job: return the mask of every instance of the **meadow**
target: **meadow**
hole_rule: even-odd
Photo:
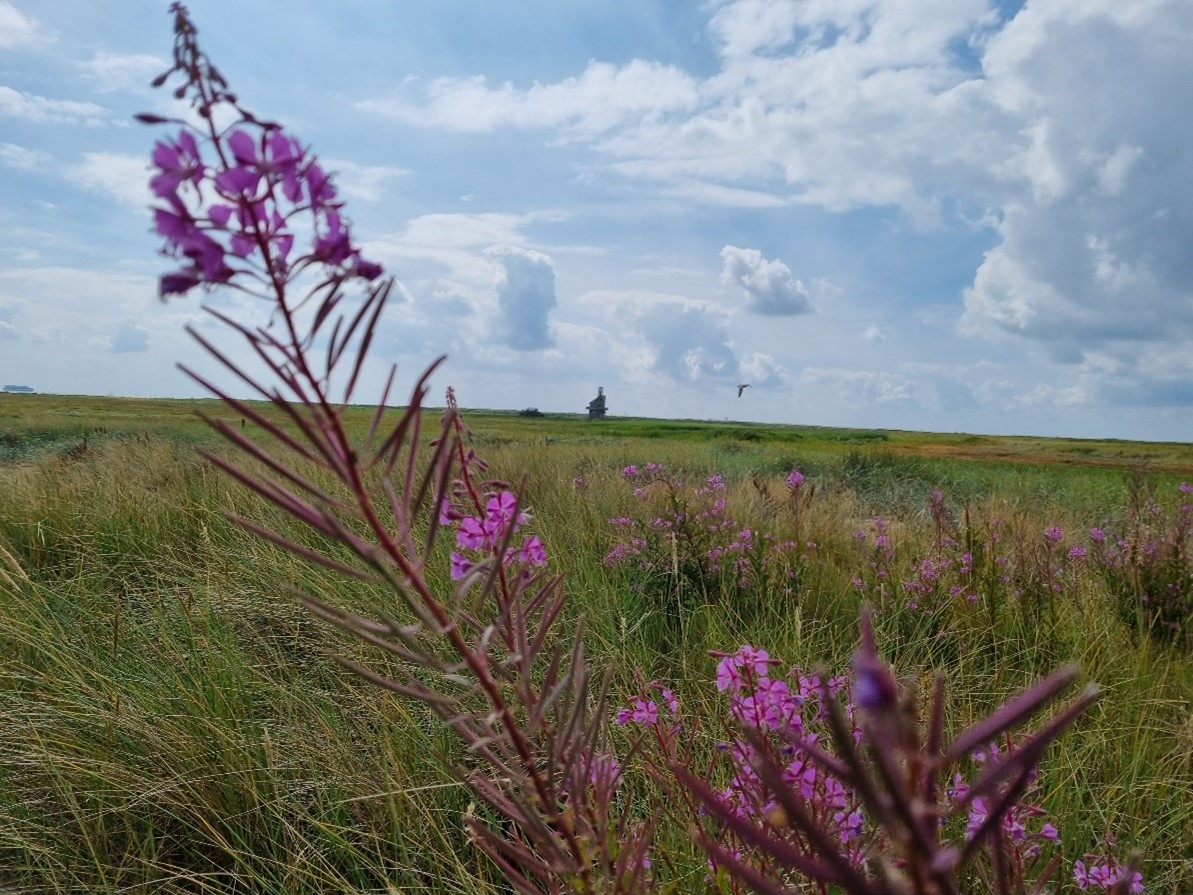
[[[1185,482],[1193,482],[1193,445],[949,435],[730,423],[541,416],[464,410],[471,445],[498,476],[514,483],[567,593],[565,630],[581,631],[590,664],[613,669],[611,704],[631,706],[643,679],[658,679],[696,716],[724,716],[710,653],[752,644],[794,666],[843,674],[857,645],[859,605],[872,603],[880,651],[912,685],[945,673],[950,727],[963,726],[1066,661],[1102,687],[1099,701],[1045,754],[1034,799],[1056,827],[1067,862],[1057,877],[1059,891],[1076,891],[1070,862],[1112,840],[1116,856],[1137,852],[1148,892],[1193,892],[1193,718],[1188,614],[1191,578]],[[376,652],[335,632],[299,603],[298,592],[371,616],[403,611],[386,589],[316,568],[230,522],[225,509],[311,545],[310,534],[200,458],[197,450],[229,451],[194,411],[232,418],[217,402],[0,395],[0,884],[21,892],[502,892],[510,890],[464,833],[470,797],[446,765],[461,760],[461,745],[424,706],[373,686],[334,661],[336,655],[377,663]],[[715,891],[702,854],[682,825],[659,826],[654,867],[665,892]],[[450,590],[449,557],[441,549],[427,573],[429,583]],[[692,730],[694,748],[715,754],[716,732]],[[362,433],[370,411],[350,409],[349,429]],[[659,518],[682,507],[682,521],[661,527]]]

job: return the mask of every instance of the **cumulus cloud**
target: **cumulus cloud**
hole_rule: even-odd
[[[782,0],[742,0],[721,5],[709,25],[721,52],[721,70],[701,79],[670,66],[635,60],[620,67],[592,61],[582,75],[520,89],[510,84],[492,88],[484,78],[436,80],[420,101],[368,101],[360,106],[422,126],[479,131],[508,127],[555,128],[560,138],[584,141],[611,158],[620,173],[658,183],[665,192],[720,204],[758,206],[799,201],[839,210],[865,205],[900,205],[924,225],[937,220],[939,197],[919,182],[924,174],[1002,158],[987,138],[992,112],[974,109],[972,70],[957,63],[956,48],[987,27],[992,17],[983,0],[937,0],[931,3],[795,3]]]
[[[1089,399],[1086,391],[1079,386],[1061,387],[1043,383],[1035,386],[1028,391],[1013,397],[1013,404],[1019,407],[1029,408],[1040,407],[1069,407],[1085,403]]]
[[[103,152],[88,152],[83,154],[82,162],[67,169],[67,176],[75,182],[89,189],[108,193],[126,204],[141,208],[148,206],[153,198],[148,188],[148,166],[145,157],[126,154]]]
[[[698,100],[696,79],[674,67],[635,59],[623,66],[591,61],[581,75],[552,84],[536,84],[522,91],[509,82],[493,87],[483,75],[469,78],[438,78],[429,85],[423,105],[398,98],[361,101],[357,107],[411,124],[468,132],[485,132],[504,126],[531,128],[560,128],[573,135],[597,136],[625,123],[693,108]]]
[[[12,323],[12,319],[15,315],[11,305],[7,303],[0,303],[0,340],[13,340],[17,338],[18,334],[17,327]]]
[[[67,100],[55,100],[0,85],[0,115],[29,119],[42,122],[96,124],[102,123],[108,116],[108,112],[102,107],[90,102]]]
[[[484,249],[493,245],[511,245],[529,248],[529,241],[523,230],[535,222],[559,219],[558,213],[544,211],[525,214],[497,213],[435,213],[418,216],[410,220],[401,231],[366,241],[362,246],[366,256],[403,271],[403,278],[421,293],[446,290],[467,296],[475,304],[482,304],[484,293],[491,296],[495,262],[484,254]]]
[[[661,373],[674,380],[702,387],[739,383],[741,374],[740,364],[731,342],[728,330],[729,314],[711,303],[673,294],[638,291],[595,291],[584,294],[582,304],[598,309],[621,343],[632,348],[640,362],[636,366],[639,379],[648,379],[651,375]],[[757,361],[756,371],[766,376],[762,361]]]
[[[515,245],[525,244],[526,238],[522,231],[535,222],[560,220],[565,216],[559,211],[538,211],[524,214],[494,212],[484,213],[435,213],[423,215],[410,220],[399,238],[403,243],[427,247],[472,247],[498,244]]]
[[[34,359],[41,368],[63,367],[62,358],[86,346],[101,349],[112,349],[121,330],[112,321],[135,321],[151,309],[159,313],[175,314],[180,312],[162,310],[156,299],[155,277],[120,271],[46,266],[0,267],[0,320],[7,320],[16,327],[22,343],[42,353]]]
[[[871,325],[863,332],[863,337],[866,341],[873,342],[880,342],[884,341],[886,337],[883,331],[879,328],[877,326]]]
[[[125,322],[120,325],[116,332],[112,335],[110,343],[110,351],[117,353],[140,353],[148,350],[149,336],[149,331],[146,327],[129,322]]]
[[[665,187],[660,191],[666,196],[685,199],[709,205],[748,208],[769,208],[780,207],[790,204],[792,200],[765,191],[745,189],[696,180],[684,180],[673,186]]]
[[[1185,0],[1058,0],[1004,12],[985,0],[874,3],[729,0],[715,5],[707,29],[719,56],[719,69],[700,76],[641,60],[618,66],[595,62],[574,77],[525,87],[473,79],[439,79],[422,96],[408,92],[399,104],[362,104],[420,126],[484,132],[503,127],[552,129],[559,139],[584,142],[617,173],[685,201],[743,207],[811,204],[835,212],[864,207],[897,207],[917,229],[959,224],[985,229],[993,242],[964,294],[963,335],[1046,343],[1056,360],[1078,364],[1089,352],[1132,344],[1170,344],[1193,354],[1193,209],[1193,117],[1176,113],[1193,72],[1193,6]],[[810,308],[809,292],[784,267],[765,280],[759,256],[726,259],[726,280],[744,289],[753,312],[790,313]]]
[[[432,303],[441,313],[454,316],[466,315],[471,313],[473,309],[467,298],[457,290],[446,288],[442,288],[432,291]]]
[[[759,250],[727,245],[719,253],[724,263],[720,280],[725,286],[738,286],[747,297],[746,309],[756,314],[771,315],[795,315],[813,311],[808,290],[802,281],[794,278],[788,266],[778,259],[766,259]]]
[[[1057,359],[1075,364],[1097,350],[1117,351],[1133,343],[1169,343],[1193,354],[1193,209],[1193,120],[1171,113],[1171,86],[1193,78],[1193,12],[1186,3],[1158,2],[1120,7],[1107,3],[1028,5],[990,43],[984,58],[995,102],[1034,123],[1009,155],[1001,175],[1023,194],[1007,204],[997,229],[1000,242],[986,254],[966,294],[962,332],[988,337],[1017,336],[1048,345]]]
[[[0,0],[0,48],[10,49],[37,41],[39,32],[37,21],[19,12],[8,0]]]
[[[339,191],[346,198],[372,202],[379,201],[383,198],[388,187],[393,181],[409,173],[407,169],[389,166],[371,166],[340,159],[324,159],[325,166],[334,173]]]
[[[40,167],[44,167],[52,158],[49,153],[42,150],[33,149],[6,142],[0,142],[0,164],[22,170],[33,170]]]
[[[760,50],[773,51],[793,41],[795,28],[801,17],[800,5],[794,0],[742,0],[726,5],[719,9],[710,21],[710,29],[718,39],[723,56],[734,58],[748,57]]]
[[[549,322],[549,314],[557,305],[555,290],[555,267],[551,258],[539,252],[512,246],[492,246],[485,252],[496,261],[498,268],[495,284],[500,315],[497,337],[510,348],[521,351],[531,351],[551,347],[554,343]]]
[[[1148,350],[1141,352],[1128,345],[1115,345],[1089,352],[1075,371],[1076,382],[1091,398],[1118,407],[1187,407],[1193,404],[1193,344],[1175,341],[1149,345]]]
[[[784,366],[771,355],[763,353],[752,353],[743,356],[740,361],[739,370],[740,378],[754,387],[766,390],[776,390],[791,387],[791,376]]]
[[[104,93],[133,88],[149,89],[149,83],[155,77],[169,67],[168,63],[160,57],[148,54],[121,54],[107,52],[100,50],[89,60],[79,65],[94,83],[96,91]]]
[[[837,368],[809,368],[802,370],[801,377],[804,382],[813,385],[830,387],[839,398],[856,407],[863,407],[876,404],[917,407],[921,404],[914,394],[914,381],[906,375],[888,372]]]
[[[693,301],[680,304],[656,303],[646,309],[637,320],[637,328],[655,351],[654,369],[678,379],[693,382],[736,378],[739,363],[729,343],[724,321],[709,305]]]

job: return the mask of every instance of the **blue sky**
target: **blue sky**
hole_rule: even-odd
[[[375,368],[397,361],[407,383],[439,352],[450,354],[436,387],[454,384],[462,405],[579,412],[603,385],[613,414],[976,432],[1193,440],[1193,117],[1182,111],[1193,76],[1193,5],[1185,0],[1052,0],[1027,5],[970,0],[744,0],[647,4],[639,0],[403,3],[360,0],[274,4],[196,0],[190,5],[204,47],[251,109],[288,126],[336,172],[358,240],[405,286],[404,298],[387,312]],[[199,318],[199,296],[160,304],[155,277],[169,266],[148,227],[147,156],[157,133],[130,120],[137,111],[177,112],[148,82],[167,66],[172,37],[164,1],[0,0],[0,380],[58,393],[194,396],[174,362],[208,366],[181,330]]]

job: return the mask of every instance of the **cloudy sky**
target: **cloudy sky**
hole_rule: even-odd
[[[580,412],[604,385],[612,414],[935,430],[1193,440],[1193,4],[1186,0],[943,0],[557,0],[400,2],[192,0],[202,43],[249,108],[289,126],[335,171],[359,240],[405,287],[385,322],[378,362],[398,362],[408,381],[439,352],[450,354],[436,387],[454,383],[463,406]],[[165,267],[147,212],[147,156],[157,133],[130,120],[137,111],[176,111],[148,82],[167,66],[172,37],[164,0],[0,0],[0,380],[60,393],[184,396],[198,393],[173,367],[179,358],[205,366],[181,328],[198,317],[199,296],[161,305],[155,278]]]

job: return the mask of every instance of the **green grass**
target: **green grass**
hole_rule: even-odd
[[[198,459],[194,450],[218,445],[193,411],[221,412],[213,402],[136,401],[0,395],[0,885],[31,892],[505,892],[465,838],[461,819],[469,801],[442,764],[459,749],[422,710],[361,683],[332,661],[335,654],[374,658],[313,621],[292,596],[298,590],[362,611],[397,611],[392,597],[362,583],[337,580],[238,530],[220,514],[225,507],[307,537]],[[618,692],[629,692],[633,668],[672,682],[688,703],[719,714],[708,651],[754,642],[793,664],[844,669],[855,644],[858,599],[850,584],[858,562],[849,535],[875,514],[890,518],[904,573],[929,540],[926,497],[939,486],[955,510],[1036,532],[1053,523],[1077,532],[1119,512],[1130,468],[1145,461],[1163,491],[1193,476],[1193,446],[877,432],[686,421],[610,420],[466,413],[476,446],[497,474],[522,483],[556,570],[566,574],[571,618],[584,617],[588,654],[616,669]],[[914,614],[885,611],[878,620],[882,648],[912,680],[947,674],[953,727],[963,724],[1063,661],[1074,660],[1104,688],[1102,701],[1050,753],[1042,769],[1046,804],[1072,858],[1113,832],[1120,852],[1141,848],[1150,892],[1193,892],[1188,846],[1193,837],[1192,674],[1187,651],[1131,633],[1091,577],[1067,589],[1052,620],[1007,606],[993,616],[958,608],[943,629],[926,632]],[[782,476],[797,464],[818,488],[807,526],[819,554],[798,597],[697,605],[676,630],[660,624],[661,610],[601,560],[612,540],[606,520],[631,508],[622,466],[661,461],[691,482],[714,471],[725,476],[735,517],[754,526],[781,525],[764,493],[780,493]],[[681,830],[667,833],[679,891],[701,891],[703,864]],[[351,419],[359,432],[368,421],[363,409]]]

